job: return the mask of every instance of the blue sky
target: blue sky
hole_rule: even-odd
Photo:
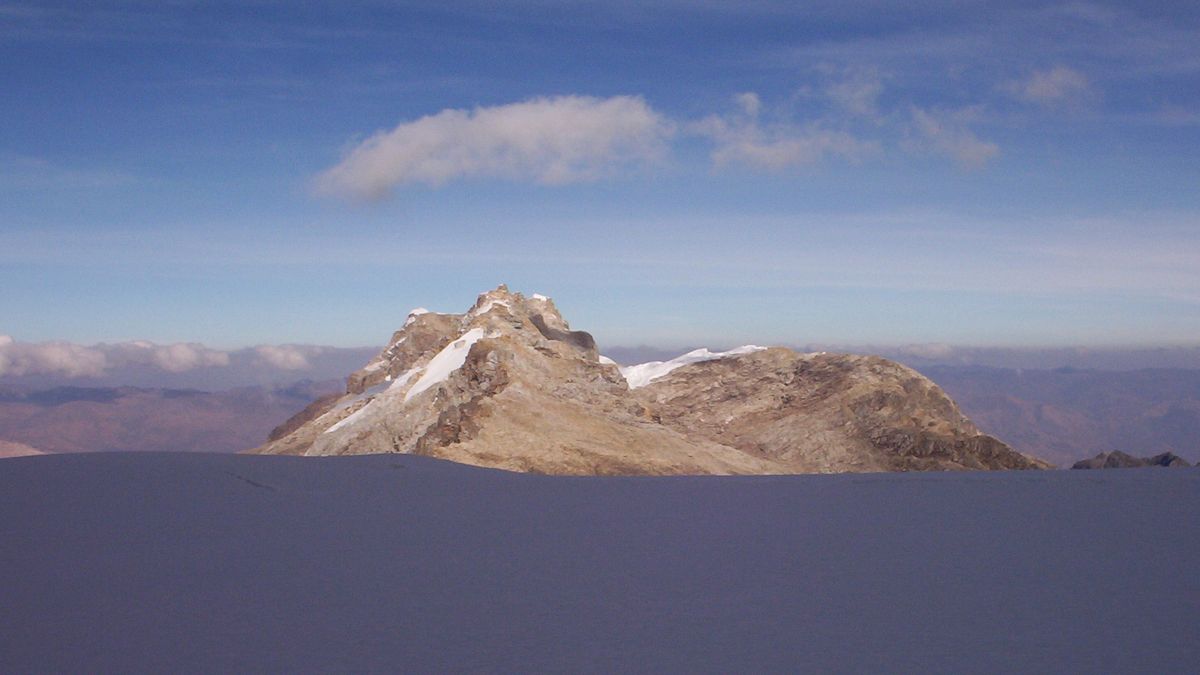
[[[500,284],[553,296],[571,322],[607,344],[775,343],[1028,345],[1155,345],[1200,343],[1200,11],[1194,3],[926,3],[899,12],[887,3],[452,3],[49,3],[0,0],[0,332],[25,341],[195,341],[225,348],[266,343],[379,344],[414,306],[462,312],[479,292]]]

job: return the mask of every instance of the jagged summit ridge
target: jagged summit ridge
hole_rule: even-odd
[[[413,453],[514,470],[572,474],[639,474],[782,473],[948,468],[1034,468],[1041,464],[978,432],[936,385],[912,371],[882,359],[844,355],[798,354],[788,349],[747,346],[723,352],[696,350],[673,360],[623,367],[600,355],[592,335],[572,329],[550,298],[536,293],[528,297],[502,286],[483,294],[461,315],[414,309],[378,356],[349,376],[345,395],[318,401],[279,428],[258,453],[328,455],[388,452]]]

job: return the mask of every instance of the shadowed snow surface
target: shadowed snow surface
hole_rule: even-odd
[[[911,474],[766,477],[569,478],[504,473],[412,456],[385,455],[327,458],[169,454],[91,454],[9,459],[0,468],[0,672],[196,671],[658,671],[1185,672],[1200,660],[1195,628],[1200,620],[1200,470]]]

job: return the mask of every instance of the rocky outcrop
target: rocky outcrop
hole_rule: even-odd
[[[681,367],[633,391],[664,423],[691,437],[710,439],[775,462],[792,472],[895,471],[961,469],[1021,469],[1049,467],[1046,463],[1017,453],[1000,441],[981,433],[938,386],[912,369],[879,357],[824,353],[800,354],[785,348],[771,348],[730,358],[707,360]]]
[[[1170,452],[1162,453],[1151,457],[1139,458],[1120,451],[1102,452],[1095,457],[1077,462],[1073,465],[1071,469],[1103,469],[1126,468],[1158,467],[1185,468],[1191,466],[1186,460]]]
[[[622,369],[599,354],[592,335],[571,329],[550,298],[513,293],[503,286],[482,295],[466,314],[439,314],[415,309],[379,356],[349,377],[345,395],[319,401],[280,426],[258,453],[318,456],[391,452],[419,454],[489,467],[557,474],[760,474],[849,471],[1034,468],[1046,466],[979,432],[934,384],[913,371],[881,358],[826,354],[798,354],[790,350],[749,347],[720,354],[697,350],[676,361]]]

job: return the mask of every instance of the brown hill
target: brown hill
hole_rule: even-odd
[[[690,436],[707,438],[780,463],[797,472],[884,471],[1027,468],[1046,465],[1021,456],[995,438],[982,434],[938,386],[912,369],[879,357],[821,353],[800,355],[788,349],[774,348],[731,358],[716,359],[683,367],[635,391],[639,398],[655,408],[664,423]]]

